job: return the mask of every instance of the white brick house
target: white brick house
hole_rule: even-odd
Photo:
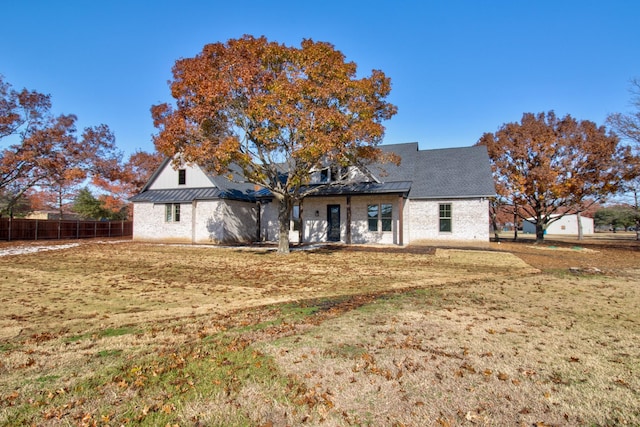
[[[132,198],[134,204],[133,227],[134,231],[133,240],[190,243],[223,243],[256,241],[257,236],[257,209],[255,201],[253,185],[231,183],[225,178],[206,174],[198,165],[183,165],[177,169],[172,168],[171,160],[167,159],[160,166],[140,193]]]
[[[371,243],[405,245],[420,240],[489,241],[489,217],[488,198],[494,196],[495,190],[486,148],[480,146],[434,150],[419,150],[417,143],[380,146],[384,151],[396,153],[401,159],[400,165],[387,164],[371,166],[368,174],[349,172],[349,182],[332,182],[332,168],[313,173],[309,188],[317,185],[317,191],[294,207],[290,231],[291,241],[308,243],[333,241],[347,243]],[[197,165],[186,165],[175,171],[167,159],[140,193],[134,197],[134,239],[202,243],[216,243],[262,241],[276,241],[278,233],[277,206],[269,192],[255,188],[252,184],[234,182],[204,173]]]

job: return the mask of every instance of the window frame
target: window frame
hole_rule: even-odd
[[[438,214],[439,222],[439,233],[451,233],[453,229],[452,212],[452,203],[439,203],[439,216]]]
[[[179,203],[165,203],[165,223],[171,223],[180,222],[181,210]]]
[[[379,230],[378,224],[379,218],[379,204],[368,204],[367,207],[367,213],[368,231],[371,232],[378,232]],[[372,215],[372,208],[375,209],[375,216]],[[373,224],[375,224],[375,227],[372,227]]]
[[[369,232],[382,233],[393,232],[393,203],[378,203],[376,204],[367,204],[367,228]],[[371,214],[375,209],[375,215]],[[372,227],[374,223],[376,227]]]
[[[178,169],[178,185],[186,185],[186,169]]]
[[[324,168],[319,171],[320,176],[319,177],[319,182],[322,183],[329,183],[330,181],[330,168]]]

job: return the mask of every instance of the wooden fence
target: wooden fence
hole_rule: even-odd
[[[68,239],[118,237],[132,236],[133,227],[131,221],[96,221],[60,220],[16,219],[0,218],[0,240],[33,240],[56,239]]]

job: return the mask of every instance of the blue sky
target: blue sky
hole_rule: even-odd
[[[226,1],[22,0],[5,2],[0,33],[0,73],[15,89],[27,88],[52,95],[54,113],[77,114],[79,128],[105,123],[115,132],[118,146],[127,154],[139,149],[152,152],[153,127],[149,111],[152,104],[172,101],[167,83],[176,59],[195,56],[204,45],[250,34],[297,47],[303,38],[330,42],[358,66],[359,75],[368,75],[372,69],[379,69],[392,79],[392,91],[388,100],[398,106],[398,114],[386,123],[385,143],[418,142],[423,149],[473,145],[484,132],[494,132],[505,122],[519,121],[523,112],[553,111],[602,124],[609,113],[630,110],[629,79],[640,76],[640,2],[629,0],[483,1],[479,0],[423,1]]]

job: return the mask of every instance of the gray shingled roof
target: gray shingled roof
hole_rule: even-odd
[[[425,150],[419,150],[418,143],[406,143],[378,146],[385,152],[392,152],[401,157],[400,166],[390,163],[370,165],[369,170],[380,182],[355,183],[339,186],[329,186],[321,188],[314,196],[330,195],[403,193],[414,199],[431,199],[479,197],[490,197],[495,195],[495,186],[486,147],[482,146]],[[270,191],[263,189],[256,191],[254,184],[242,183],[240,170],[234,170],[234,182],[225,177],[208,174],[209,179],[218,188],[189,188],[158,190],[147,190],[149,185],[153,180],[156,173],[142,191],[130,200],[137,202],[174,203],[221,198],[253,201],[256,197],[269,197]],[[166,165],[165,161],[159,169]]]
[[[480,146],[426,150],[419,150],[416,142],[405,144],[383,145],[378,146],[385,152],[393,152],[401,157],[401,162],[399,166],[389,163],[369,167],[370,172],[382,182],[402,181],[413,181],[408,198],[446,198],[489,197],[495,195],[495,186],[486,147]]]

